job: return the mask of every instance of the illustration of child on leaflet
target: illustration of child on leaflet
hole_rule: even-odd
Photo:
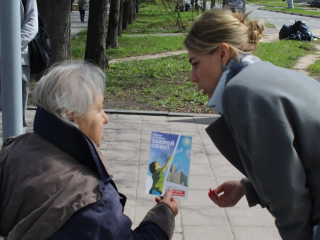
[[[162,167],[157,161],[150,163],[149,168],[150,171],[152,175],[153,183],[151,188],[149,192],[151,194],[160,196],[162,194],[162,190],[164,182],[164,174],[163,174],[168,168],[173,159],[173,155],[170,155],[167,162],[163,168]]]

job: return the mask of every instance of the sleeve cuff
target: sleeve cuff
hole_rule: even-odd
[[[154,223],[160,227],[167,235],[169,239],[172,239],[173,234],[175,227],[175,222],[174,215],[172,210],[167,204],[163,203],[158,203],[160,204],[155,205],[147,214],[143,220],[142,222],[149,221]]]
[[[246,196],[249,206],[249,207],[253,207],[257,205],[258,204],[260,204],[263,209],[265,207],[265,203],[258,194],[254,188],[252,184],[248,178],[243,178],[242,181],[246,190]]]

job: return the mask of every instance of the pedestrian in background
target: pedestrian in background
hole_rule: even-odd
[[[210,98],[208,105],[222,116],[211,124],[206,130],[213,142],[226,159],[247,177],[239,180],[225,182],[209,193],[210,199],[220,207],[234,207],[245,194],[249,207],[259,204],[268,209],[275,219],[275,223],[283,240],[315,240],[320,239],[320,142],[320,84],[315,80],[305,75],[295,71],[275,66],[269,62],[262,61],[251,54],[257,46],[262,36],[264,27],[262,22],[252,19],[245,21],[246,16],[216,9],[204,13],[193,25],[183,44],[188,48],[189,61],[192,66],[191,81],[197,84],[198,89]]]
[[[73,10],[73,6],[74,0],[71,0],[71,13]]]
[[[85,15],[85,11],[87,0],[78,0],[78,5],[80,14],[80,18],[81,22],[84,22]]]

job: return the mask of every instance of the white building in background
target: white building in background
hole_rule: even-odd
[[[177,168],[176,166],[172,164],[170,170],[168,174],[167,181],[178,184],[185,186],[189,186],[187,185],[188,181],[188,177],[181,171],[177,172]]]

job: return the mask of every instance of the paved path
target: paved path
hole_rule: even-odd
[[[155,59],[158,58],[171,56],[175,55],[179,55],[185,53],[187,53],[187,50],[182,50],[178,51],[167,52],[152,54],[144,55],[129,57],[122,58],[109,60],[109,64],[120,62],[125,62],[137,60]]]
[[[80,19],[80,14],[79,12],[74,10],[75,11],[71,12],[71,37],[76,37],[77,33],[82,30],[87,29],[88,23],[88,19],[89,13],[87,10],[85,13],[85,21],[83,24]]]
[[[154,204],[154,197],[145,193],[146,178],[151,132],[156,131],[192,136],[192,148],[189,187],[189,195],[187,200],[180,200],[179,213],[176,218],[176,227],[173,239],[178,240],[280,240],[273,218],[268,211],[259,207],[249,208],[244,197],[236,207],[224,209],[215,206],[208,197],[208,189],[213,188],[227,180],[241,179],[242,174],[233,167],[217,150],[205,132],[205,128],[216,119],[218,115],[183,117],[174,117],[116,114],[109,114],[110,121],[104,129],[105,138],[100,148],[108,160],[114,173],[114,179],[120,191],[128,197],[125,213],[133,222],[133,227],[137,226],[147,212]],[[32,126],[34,111],[27,110],[28,126],[28,132],[32,131]]]

